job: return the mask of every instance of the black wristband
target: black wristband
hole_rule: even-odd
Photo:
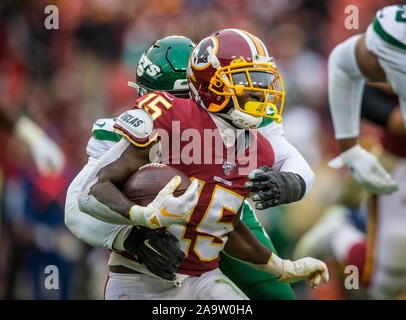
[[[123,245],[125,249],[129,252],[134,254],[139,243],[144,240],[146,235],[147,231],[139,227],[135,226],[134,226],[127,237],[124,241]]]
[[[284,182],[284,188],[280,187],[280,198],[278,204],[279,205],[294,202],[300,200],[303,196],[306,190],[306,185],[304,179],[300,175],[290,172],[281,172],[280,171],[281,175],[280,175]]]

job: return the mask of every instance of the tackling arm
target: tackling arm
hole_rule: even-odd
[[[173,193],[181,183],[181,178],[178,176],[173,177],[169,183],[157,194],[155,198],[149,205],[145,207],[137,205],[125,197],[119,189],[133,172],[139,169],[143,165],[149,163],[149,148],[139,148],[130,143],[125,137],[104,155],[99,160],[83,186],[79,196],[79,209],[93,216],[98,219],[111,223],[144,226],[152,229],[164,227],[177,223],[184,223],[187,219],[192,209],[196,206],[198,199],[198,181],[194,180],[184,194],[178,197],[174,197]],[[170,212],[175,214],[168,215],[165,208]]]
[[[305,186],[305,190],[300,199],[304,197],[308,194],[312,187],[315,179],[315,175],[308,163],[304,158],[293,145],[288,142],[284,136],[276,136],[269,139],[269,140],[274,150],[276,150],[275,157],[275,162],[271,169],[279,171],[286,172],[290,172],[299,175],[303,179]]]
[[[260,133],[266,137],[275,151],[275,160],[272,168],[262,167],[253,171],[248,175],[249,181],[245,183],[245,187],[251,189],[255,192],[251,196],[252,200],[256,202],[254,206],[258,209],[263,209],[300,200],[310,191],[314,182],[315,176],[308,163],[295,147],[288,142],[284,136],[282,124],[274,124],[259,128]]]
[[[303,195],[303,197],[307,195],[311,189],[313,185],[315,177],[314,173],[305,159],[295,147],[285,139],[283,125],[281,124],[271,123],[273,124],[259,128],[258,131],[268,140],[275,152],[275,160],[272,169],[278,171],[295,173],[301,177],[305,184],[305,189]]]
[[[134,204],[123,195],[119,188],[126,180],[130,175],[143,165],[148,163],[149,161],[145,154],[145,152],[133,145],[125,138],[124,138],[101,157],[87,179],[82,188],[79,198],[79,209],[101,220],[112,223],[132,225],[129,214],[131,208]]]

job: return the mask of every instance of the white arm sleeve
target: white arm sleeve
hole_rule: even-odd
[[[297,150],[294,146],[287,141],[285,137],[281,136],[277,137],[274,137],[269,140],[274,150],[276,150],[275,155],[275,161],[272,169],[279,170],[277,171],[291,172],[295,173],[301,176],[305,182],[306,186],[306,190],[303,197],[305,197],[311,189],[313,185],[315,177],[314,173],[307,162],[301,154]]]
[[[90,195],[90,188],[96,183],[98,179],[97,175],[102,168],[117,160],[130,144],[130,142],[126,139],[121,139],[118,143],[101,157],[97,162],[84,183],[81,189],[78,199],[80,210],[92,216],[97,219],[110,223],[124,225],[134,225],[131,221],[118,213],[112,210],[106,205],[97,200],[93,195]]]
[[[65,224],[67,227],[77,238],[94,247],[112,250],[124,250],[123,248],[113,247],[113,244],[117,243],[117,238],[124,238],[119,242],[122,243],[129,231],[131,231],[132,226],[116,225],[101,221],[79,210],[73,211],[65,215]]]
[[[125,250],[117,246],[116,242],[123,243],[126,237],[131,230],[132,226],[129,226],[112,224],[99,220],[79,210],[77,205],[76,208],[65,211],[65,225],[77,238],[94,247],[112,250]]]
[[[304,195],[305,197],[312,188],[315,178],[314,173],[305,159],[295,147],[286,140],[283,131],[283,127],[280,123],[279,125],[274,124],[258,129],[260,133],[266,137],[275,151],[275,161],[272,169],[280,171],[296,173],[302,177],[306,185],[306,190]]]
[[[364,88],[365,80],[358,67],[355,55],[355,47],[360,35],[355,35],[335,47],[329,56],[328,65],[328,95],[331,114],[335,132],[335,137],[338,139],[358,137],[359,132],[359,125],[360,121],[362,97]]]
[[[101,221],[79,210],[78,197],[82,186],[94,166],[88,163],[75,178],[71,183],[67,191],[65,206],[65,226],[79,239],[94,247],[104,248],[112,250],[115,249],[122,250],[120,246],[117,246],[117,241],[122,244],[125,238],[133,226],[116,225]]]

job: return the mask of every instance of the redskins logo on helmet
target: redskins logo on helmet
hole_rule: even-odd
[[[278,122],[282,120],[281,113],[283,108],[284,98],[283,84],[273,58],[269,56],[267,49],[261,40],[255,36],[245,31],[237,29],[225,29],[214,33],[201,41],[192,52],[188,63],[187,76],[191,93],[196,102],[211,112],[220,112],[221,116],[230,119],[238,128],[251,129],[257,127],[261,122],[263,117],[271,118]],[[255,99],[246,98],[255,95]]]
[[[201,41],[196,49],[192,52],[191,62],[194,68],[198,70],[202,70],[209,66],[209,62],[208,58],[209,54],[208,49],[210,46],[216,55],[218,49],[217,40],[215,37],[210,37]]]

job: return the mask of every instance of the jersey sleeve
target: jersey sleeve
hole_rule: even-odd
[[[266,138],[269,140],[270,137],[280,136],[284,136],[284,133],[283,122],[279,123],[279,124],[274,121],[270,121],[270,122],[263,121],[257,130]],[[274,120],[272,119],[264,118],[263,120]]]
[[[165,130],[170,137],[174,129],[177,125],[176,121],[180,121],[183,123],[190,123],[192,115],[191,114],[191,108],[187,105],[191,101],[188,99],[180,99],[166,92],[160,91],[155,91],[143,96],[137,100],[133,108],[139,108],[145,110],[151,117],[154,123],[154,127],[158,130]]]
[[[97,159],[114,146],[117,142],[121,140],[122,135],[115,132],[113,128],[114,124],[114,118],[105,118],[103,119],[99,119],[93,123],[92,132],[92,136],[89,140],[87,146],[86,151],[89,156]]]
[[[260,128],[258,130],[269,142],[275,151],[275,161],[272,167],[274,170],[297,173],[304,179],[306,186],[305,196],[309,192],[313,185],[315,176],[307,161],[293,145],[288,142],[284,136],[284,132],[282,123],[271,122],[270,124]]]
[[[406,50],[406,5],[391,5],[393,6],[388,6],[381,9],[377,12],[372,25],[373,30],[374,30],[382,40],[397,48],[402,50]]]

